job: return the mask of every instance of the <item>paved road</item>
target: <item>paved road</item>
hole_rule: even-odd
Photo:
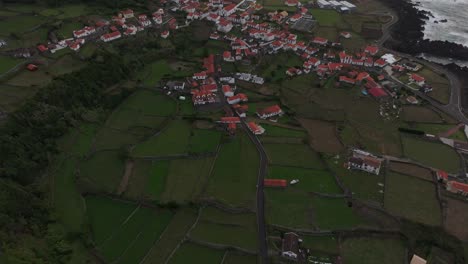
[[[461,92],[463,88],[457,76],[442,66],[414,57],[410,55],[385,48],[383,45],[391,36],[390,28],[398,22],[398,16],[392,12],[388,14],[393,18],[388,23],[384,25],[382,29],[383,33],[382,37],[377,42],[377,44],[381,50],[395,54],[398,56],[414,61],[432,69],[439,74],[444,74],[450,83],[450,98],[448,104],[444,104],[430,97],[423,93],[416,91],[407,85],[392,77],[392,79],[403,85],[403,87],[410,89],[417,95],[429,102],[433,106],[443,112],[451,116],[464,124],[468,124],[468,119],[464,113],[461,98]]]
[[[241,127],[249,137],[252,142],[255,146],[259,154],[260,160],[258,175],[257,180],[256,203],[257,207],[256,210],[258,234],[258,253],[262,264],[268,263],[268,251],[266,229],[265,221],[264,198],[264,179],[266,172],[268,162],[266,153],[260,141],[256,135],[251,132],[247,125],[246,119],[241,117]],[[221,91],[222,84],[219,80],[220,75],[217,70],[219,65],[221,65],[222,58],[218,55],[216,55],[214,60],[216,73],[215,74],[215,79],[217,83],[218,87],[218,94],[222,103],[224,107],[231,109],[231,105],[228,104],[223,92]],[[232,111],[234,115],[238,116],[236,112]]]

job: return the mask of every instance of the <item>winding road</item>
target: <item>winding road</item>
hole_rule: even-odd
[[[392,19],[382,27],[383,35],[376,43],[382,51],[392,53],[398,56],[421,64],[432,69],[437,73],[445,76],[450,81],[450,96],[448,104],[444,104],[436,100],[424,93],[415,90],[399,80],[389,75],[390,78],[399,83],[404,87],[410,90],[418,96],[429,102],[432,106],[465,124],[468,124],[468,119],[464,113],[462,102],[462,96],[461,92],[463,88],[461,83],[457,76],[449,70],[442,66],[414,57],[410,55],[392,50],[385,47],[383,45],[387,40],[391,38],[391,27],[397,23],[399,19],[397,15],[393,12],[384,14],[391,16]]]

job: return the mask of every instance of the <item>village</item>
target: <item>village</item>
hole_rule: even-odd
[[[210,41],[223,43],[230,48],[218,53],[209,52],[198,66],[200,71],[190,73],[190,76],[165,78],[152,88],[181,104],[189,103],[198,112],[217,113],[221,116],[211,124],[227,138],[236,140],[248,134],[258,150],[263,149],[262,137],[269,134],[269,129],[278,127],[287,128],[292,126],[281,121],[290,115],[290,109],[282,104],[281,100],[264,104],[252,111],[248,94],[243,86],[259,88],[270,83],[270,79],[259,72],[226,70],[231,64],[248,65],[255,70],[251,64],[266,56],[274,57],[286,54],[288,59],[301,61],[300,65],[289,67],[282,73],[287,80],[312,75],[337,89],[347,90],[357,90],[360,98],[372,99],[379,107],[378,114],[382,120],[397,120],[401,118],[402,104],[418,107],[425,104],[424,99],[417,95],[430,95],[438,88],[418,72],[427,67],[382,49],[378,43],[368,42],[357,51],[345,49],[340,41],[354,38],[353,32],[341,31],[338,39],[330,39],[311,33],[317,22],[308,9],[334,10],[341,14],[348,14],[356,11],[356,5],[347,1],[333,1],[319,0],[312,4],[304,4],[297,0],[286,0],[282,3],[288,11],[281,9],[260,13],[264,6],[254,0],[231,1],[211,0],[204,2],[193,0],[160,0],[161,8],[151,13],[138,13],[130,9],[122,10],[109,19],[100,19],[71,32],[74,37],[36,45],[35,51],[42,55],[49,55],[67,49],[77,52],[91,42],[107,45],[125,38],[129,39],[143,31],[156,30],[161,39],[169,39],[181,29],[186,28],[197,21],[208,22],[212,27],[209,34]],[[430,182],[433,177],[438,191],[440,187],[458,199],[464,199],[468,194],[468,186],[466,168],[449,172],[435,164],[422,163],[411,158],[404,158],[382,153],[378,154],[361,146],[346,146],[345,156],[334,155],[326,156],[327,166],[335,166],[334,171],[345,171],[347,177],[362,173],[374,183],[373,177],[388,177],[391,162],[430,170]],[[274,250],[281,261],[322,264],[347,263],[336,253],[322,256],[303,243],[302,233],[275,224]],[[456,124],[438,134],[431,134],[420,128],[404,128],[399,131],[425,142],[443,144],[461,156],[468,153],[468,143],[452,136],[457,133],[463,133],[468,139],[468,128],[463,124]],[[255,187],[270,190],[300,190],[306,181],[302,178],[268,174]],[[349,198],[348,207],[356,194],[343,187],[344,194],[330,194],[335,198]],[[431,263],[411,252],[410,264],[420,264]],[[387,190],[386,182],[378,178],[378,195],[383,195]],[[33,72],[42,70],[42,64],[27,63],[26,70]],[[313,195],[328,197],[326,193],[314,190]],[[310,230],[321,232],[314,227]],[[8,44],[0,41],[0,46]],[[340,178],[334,174],[334,179]]]

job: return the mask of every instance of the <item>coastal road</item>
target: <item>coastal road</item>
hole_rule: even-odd
[[[392,50],[385,47],[383,45],[391,36],[391,27],[397,23],[399,18],[394,12],[389,14],[393,19],[384,25],[382,29],[383,33],[382,37],[376,43],[380,49],[386,52],[392,53],[398,56],[421,64],[432,69],[437,73],[445,76],[450,81],[450,98],[448,104],[444,104],[432,98],[426,94],[415,90],[397,79],[390,76],[391,78],[401,84],[406,88],[411,90],[417,95],[430,103],[434,107],[458,120],[458,121],[468,125],[468,119],[464,113],[462,104],[461,95],[463,87],[457,76],[442,66],[414,57],[410,55]]]

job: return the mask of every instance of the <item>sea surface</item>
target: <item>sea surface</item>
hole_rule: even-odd
[[[468,0],[409,0],[416,4],[418,9],[430,12],[432,15],[427,21],[423,31],[425,39],[447,41],[459,44],[468,47]],[[455,63],[461,66],[468,67],[468,61],[462,61],[441,57],[437,57],[426,54],[422,54],[419,56],[437,63],[444,64]],[[439,22],[442,20],[447,20],[447,22]]]
[[[430,12],[433,16],[427,21],[423,32],[425,39],[447,41],[457,43],[468,47],[468,0],[410,0],[417,5],[418,9]],[[448,21],[444,23],[440,21],[445,19]],[[434,21],[439,21],[438,24]]]

